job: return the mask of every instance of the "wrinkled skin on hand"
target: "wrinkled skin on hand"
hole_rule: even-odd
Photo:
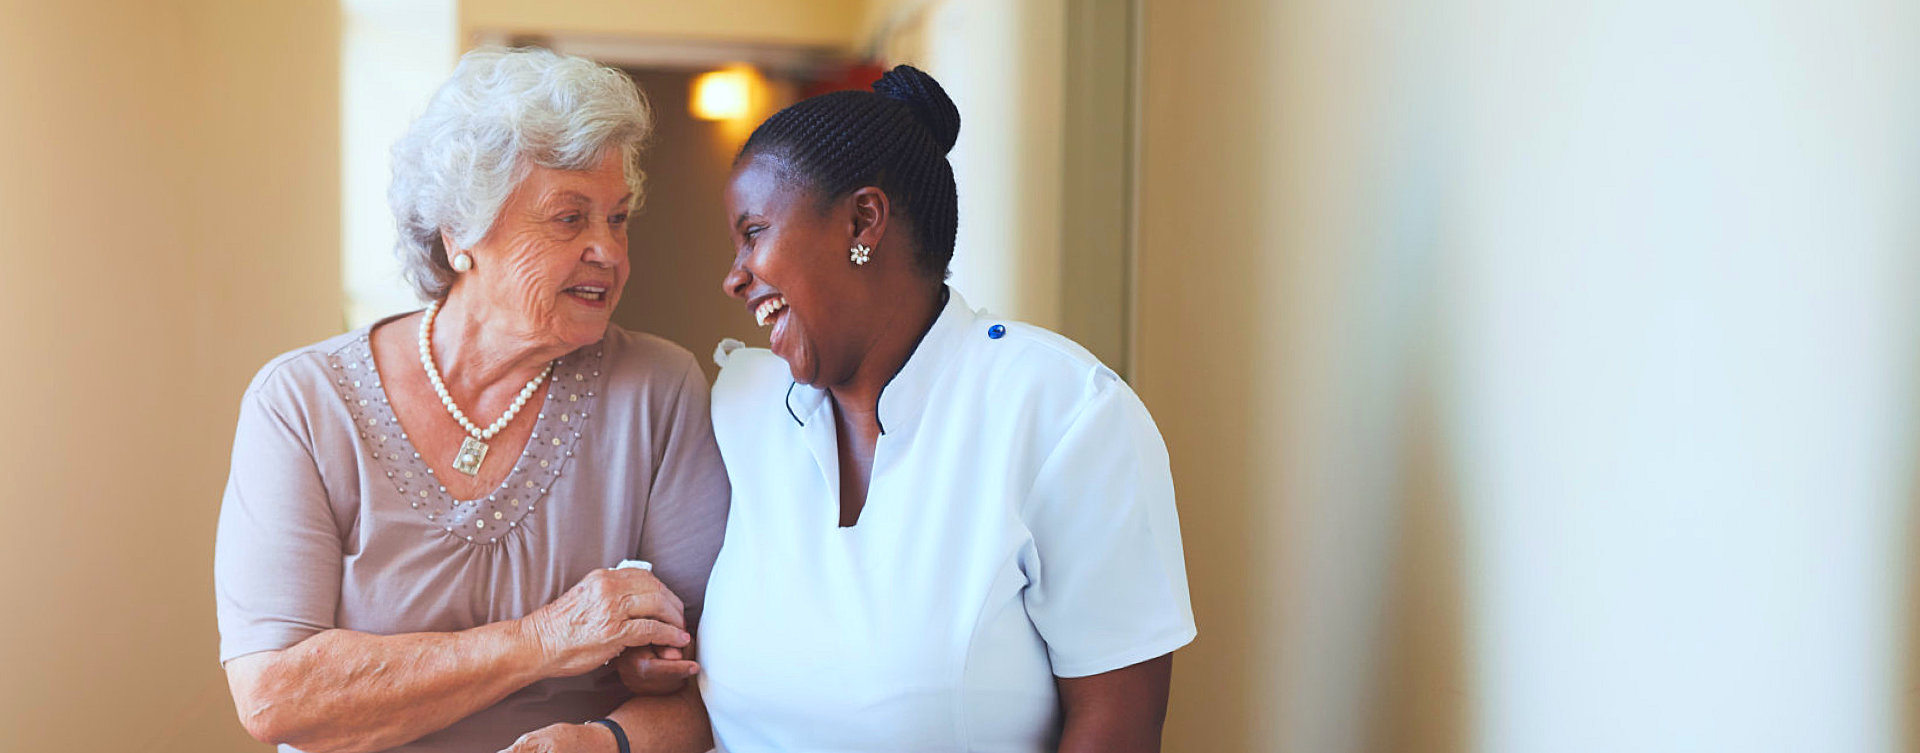
[[[524,618],[526,628],[555,676],[575,676],[603,666],[628,648],[649,645],[682,649],[689,645],[691,638],[685,629],[684,608],[680,600],[647,570],[595,570],[561,597]]]

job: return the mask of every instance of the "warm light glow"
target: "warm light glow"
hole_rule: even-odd
[[[748,66],[735,66],[703,74],[694,79],[690,109],[696,117],[707,120],[735,120],[747,118],[751,111],[754,89],[757,82],[756,72]]]

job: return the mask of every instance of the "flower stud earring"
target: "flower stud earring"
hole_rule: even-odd
[[[864,265],[870,261],[871,248],[863,244],[855,244],[850,251],[850,260],[857,265]]]
[[[457,272],[462,273],[469,271],[473,265],[472,257],[468,254],[463,252],[456,255],[452,258],[450,263],[453,270]]]

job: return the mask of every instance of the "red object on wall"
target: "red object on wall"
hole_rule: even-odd
[[[877,81],[888,69],[876,61],[861,61],[827,71],[820,77],[804,85],[801,94],[803,98],[843,90],[869,90],[873,82]]]

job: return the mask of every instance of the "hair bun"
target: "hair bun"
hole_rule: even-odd
[[[941,86],[930,75],[910,65],[899,65],[882,75],[872,86],[873,91],[883,96],[909,105],[917,118],[935,137],[943,153],[950,151],[956,142],[960,126],[960,116],[957,108]]]

